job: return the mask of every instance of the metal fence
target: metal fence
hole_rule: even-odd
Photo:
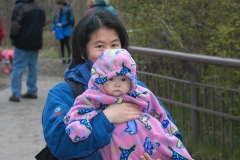
[[[235,142],[240,144],[239,132],[240,128],[239,122],[240,120],[238,113],[236,113],[234,109],[239,108],[240,103],[234,103],[240,99],[240,90],[213,85],[200,83],[199,72],[193,63],[196,62],[203,64],[209,64],[232,67],[234,69],[239,70],[240,66],[240,60],[236,59],[225,58],[210,56],[178,52],[155,49],[131,46],[129,49],[130,53],[134,55],[134,59],[140,56],[146,56],[162,58],[166,58],[178,60],[182,63],[189,76],[188,80],[165,76],[147,71],[143,71],[139,70],[137,71],[139,79],[143,81],[164,104],[170,112],[173,115],[175,110],[181,117],[177,119],[177,123],[180,131],[186,135],[191,135],[192,139],[206,142],[210,139],[212,145],[221,145],[222,147],[228,143],[232,148]],[[146,62],[153,63],[148,58],[142,57],[140,61],[136,61],[139,67],[143,69]],[[166,85],[164,87],[166,92],[166,96],[163,96],[160,85],[164,80]],[[179,92],[177,98],[172,97],[171,93]],[[171,83],[179,85],[173,89]],[[189,103],[185,101],[189,98]],[[175,117],[172,115],[173,119],[176,121]]]

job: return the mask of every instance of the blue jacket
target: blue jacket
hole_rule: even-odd
[[[72,32],[73,32],[74,22],[74,15],[71,10],[69,6],[67,6],[63,8],[62,13],[60,8],[57,8],[55,16],[53,22],[52,26],[52,30],[55,30],[57,26],[56,25],[57,23],[61,23],[62,25],[63,30],[64,34],[64,37],[68,37],[71,36]]]
[[[69,110],[73,104],[75,98],[69,85],[67,82],[61,82],[55,86],[49,91],[48,95],[43,111],[42,118],[42,122],[44,137],[47,144],[53,155],[61,160],[68,160],[72,159],[85,160],[102,160],[100,153],[99,154],[98,149],[104,146],[109,143],[111,138],[111,134],[114,129],[114,127],[108,120],[102,112],[100,113],[91,120],[91,124],[94,129],[89,137],[85,140],[79,143],[73,143],[66,133],[65,130],[66,127],[63,121],[64,117]],[[92,68],[92,62],[88,61],[73,68],[68,67],[65,72],[65,80],[70,79],[84,84],[84,88],[87,89],[88,82],[91,76],[90,71],[91,66]],[[142,86],[146,86],[141,82],[139,80],[138,84]],[[178,136],[181,140],[182,138],[180,132]],[[171,115],[166,111],[169,116]],[[171,121],[173,119],[170,117]]]

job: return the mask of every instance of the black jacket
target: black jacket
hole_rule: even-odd
[[[45,25],[45,19],[46,21],[45,12],[43,6],[38,2],[34,0],[17,0],[12,14],[11,23],[10,37],[14,46],[20,49],[27,50],[37,50],[42,48],[42,42],[43,28]]]

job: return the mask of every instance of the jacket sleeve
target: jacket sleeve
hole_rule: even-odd
[[[65,13],[66,15],[66,21],[63,21],[62,24],[63,29],[64,28],[70,25],[73,27],[74,25],[74,15],[71,9],[72,8],[68,8],[67,12]]]
[[[4,37],[4,31],[2,23],[2,19],[0,17],[0,46]]]
[[[63,119],[72,106],[74,101],[74,97],[71,89],[68,83],[62,82],[57,85],[50,90],[48,94],[47,99],[43,111],[42,118],[42,122],[44,137],[47,144],[50,150],[54,156],[60,159],[68,159],[88,157],[100,148],[104,146],[110,142],[111,134],[114,128],[114,127],[108,120],[102,112],[98,114],[90,121],[91,125],[94,129],[89,137],[85,140],[78,143],[73,143],[65,131],[66,126],[63,121]]]
[[[22,10],[21,12],[22,8],[22,3],[18,3],[20,4],[17,4],[14,8],[11,19],[10,37],[11,40],[15,40],[19,33],[21,29],[21,25],[23,14],[24,14]]]
[[[92,127],[90,123],[90,120],[97,115],[98,111],[97,110],[93,105],[90,100],[85,97],[83,92],[83,94],[79,96],[78,96],[75,100],[74,104],[70,110],[64,118],[64,122],[67,126],[66,127],[66,131],[70,138],[71,138],[72,142],[76,143],[80,141],[84,140],[88,138],[92,131]]]

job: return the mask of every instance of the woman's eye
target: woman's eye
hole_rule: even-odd
[[[113,48],[119,46],[116,44],[112,44],[112,46]]]
[[[105,46],[101,45],[98,45],[97,48],[103,48]]]

